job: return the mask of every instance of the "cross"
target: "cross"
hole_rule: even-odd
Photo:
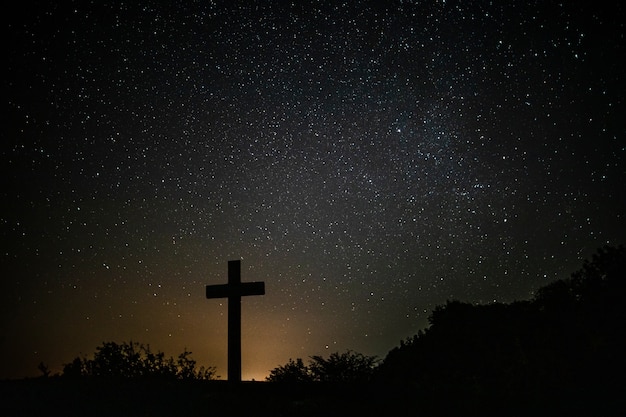
[[[228,284],[214,285],[210,285],[206,286],[206,296],[208,299],[217,298],[228,298],[228,381],[235,382],[241,382],[241,297],[251,295],[265,295],[265,287],[264,282],[253,282],[241,283],[241,260],[228,261]]]

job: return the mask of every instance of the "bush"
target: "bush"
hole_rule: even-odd
[[[215,367],[196,367],[196,361],[190,357],[191,353],[185,349],[175,360],[171,357],[167,358],[164,353],[159,351],[155,353],[151,351],[149,345],[145,345],[131,341],[127,343],[104,342],[101,346],[97,347],[93,359],[76,357],[72,362],[64,365],[63,376],[70,377],[109,377],[132,378],[155,377],[178,379],[185,379],[206,380],[215,379]]]
[[[327,360],[321,356],[313,356],[310,358],[309,365],[305,366],[301,358],[294,360],[290,359],[288,363],[283,366],[276,367],[266,379],[271,382],[305,382],[309,381],[324,382],[364,382],[369,380],[372,376],[376,368],[378,361],[375,356],[366,356],[362,354],[348,350],[344,353],[332,353]]]

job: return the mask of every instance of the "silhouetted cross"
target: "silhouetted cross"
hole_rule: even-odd
[[[228,284],[206,286],[206,296],[208,299],[217,298],[228,298],[228,381],[241,382],[241,297],[251,295],[265,295],[265,287],[264,282],[255,282],[241,283],[241,260],[235,260],[233,261],[228,261]]]

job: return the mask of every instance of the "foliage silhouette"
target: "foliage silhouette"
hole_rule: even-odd
[[[155,353],[151,351],[149,346],[131,341],[119,344],[112,342],[105,342],[97,348],[92,359],[76,357],[72,362],[64,365],[62,377],[106,377],[129,378],[160,378],[206,380],[215,379],[215,367],[196,367],[196,361],[190,357],[191,353],[186,350],[178,356],[176,360],[171,357],[167,358],[164,353],[159,351]]]
[[[45,378],[49,377],[51,372],[48,367],[47,365],[42,362],[41,361],[37,367],[38,369],[42,374],[41,377],[44,378]]]
[[[327,360],[320,356],[312,356],[309,368],[314,380],[324,382],[364,382],[369,380],[372,376],[375,370],[378,361],[375,356],[366,356],[349,350],[341,354],[337,352],[331,354]]]
[[[557,281],[538,290],[533,300],[506,304],[476,305],[449,300],[445,305],[436,307],[429,318],[430,327],[405,341],[388,353],[375,376],[380,389],[386,389],[410,409],[416,409],[429,415],[462,413],[466,415],[509,414],[513,410],[522,415],[541,408],[545,412],[578,414],[582,410],[607,415],[625,405],[620,394],[625,388],[622,376],[626,370],[624,355],[626,349],[625,314],[626,252],[622,246],[616,248],[604,247],[568,279]]]
[[[266,379],[267,381],[272,382],[290,383],[311,382],[313,381],[313,377],[308,367],[303,362],[302,358],[297,358],[295,361],[290,358],[287,364],[278,367],[270,371],[270,375]]]
[[[352,382],[365,382],[371,379],[375,371],[378,361],[375,356],[367,356],[349,350],[343,353],[333,352],[327,360],[321,356],[311,356],[308,367],[304,365],[303,361],[300,357],[294,361],[291,358],[288,363],[282,366],[275,368],[266,379],[271,382],[339,382],[343,383]]]

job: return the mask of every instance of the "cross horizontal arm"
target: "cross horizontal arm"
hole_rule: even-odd
[[[228,284],[214,285],[206,286],[206,298],[210,299],[215,298],[225,298],[235,296],[264,295],[265,293],[265,287],[264,282],[247,282],[236,285]]]
[[[215,298],[225,298],[229,296],[232,287],[227,284],[223,284],[221,285],[214,285],[206,286],[206,298],[210,299]]]

